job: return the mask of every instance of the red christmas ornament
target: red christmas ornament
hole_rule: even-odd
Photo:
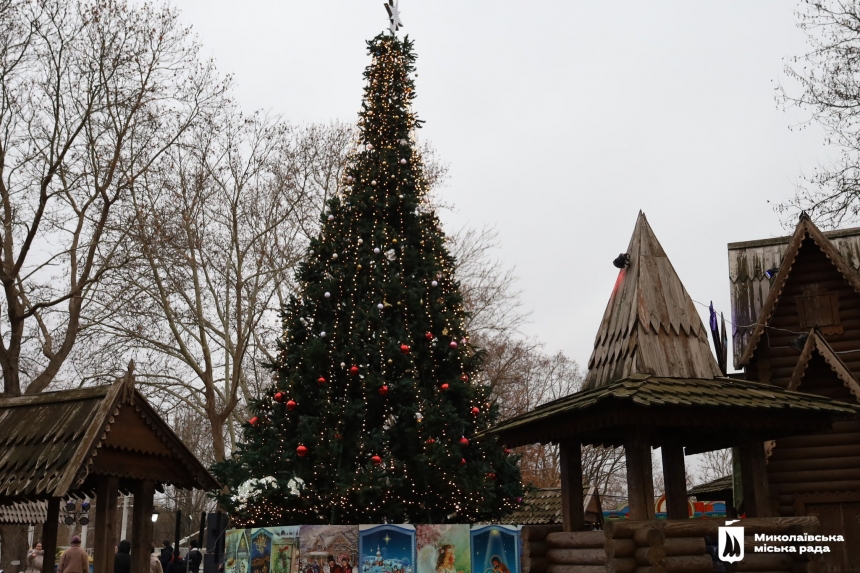
[[[480,412],[479,408],[475,407],[471,408],[471,410],[472,416],[477,416]]]
[[[322,376],[317,379],[318,384],[324,384],[326,383],[326,379]]]
[[[381,456],[375,455],[370,459],[372,460],[374,464],[379,465],[382,463],[382,458],[380,457]]]
[[[286,404],[287,408],[291,411],[296,408],[297,404],[294,400],[289,400]]]
[[[299,445],[296,450],[298,456],[300,457],[304,457],[306,456],[308,452],[308,448],[303,445]]]
[[[449,348],[455,349],[458,347],[458,343],[457,342],[452,340],[449,345],[451,347]]]
[[[468,382],[470,378],[469,377],[469,376],[465,373],[460,376],[460,380],[464,382]]]
[[[354,365],[350,367],[349,371],[350,375],[355,376],[359,373],[359,368],[356,366]]]
[[[425,339],[430,342],[433,338],[433,333],[428,331],[425,335]]]
[[[248,420],[248,421],[250,425],[255,426],[258,424],[259,420],[257,416],[255,416]]]
[[[467,438],[463,437],[462,437],[459,442],[462,447],[466,447],[469,445],[469,441]]]
[[[337,432],[334,436],[335,439],[342,439],[342,435],[338,433]]]
[[[496,474],[491,472],[490,471],[487,475],[487,477],[491,480],[495,480],[496,478]]]
[[[462,466],[466,465],[466,461],[465,458],[461,458],[460,465]]]
[[[283,392],[276,392],[274,396],[274,400],[280,403],[284,401],[285,396]]]
[[[435,439],[431,438],[430,438],[426,440],[427,445],[428,444],[432,444],[435,443]]]
[[[444,383],[440,386],[441,390],[445,391],[449,389],[449,385],[448,383]]]
[[[410,350],[410,348],[408,345],[404,344],[403,343],[400,347],[400,351],[404,354],[408,354]]]
[[[504,448],[503,452],[505,453],[503,454],[509,455],[511,454],[511,450],[507,448]]]
[[[389,391],[389,387],[386,385],[384,385],[380,387],[378,391],[380,395],[385,396],[387,395]]]

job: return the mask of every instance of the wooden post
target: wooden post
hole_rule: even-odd
[[[582,477],[581,444],[577,442],[564,442],[559,444],[563,523],[564,531],[579,531],[584,529],[585,520]]]
[[[152,540],[152,523],[151,518],[152,514],[155,485],[154,481],[135,481],[132,487],[133,501],[131,547],[131,573],[148,573],[150,561],[150,548]]]
[[[743,494],[743,501],[746,517],[772,517],[769,495],[769,486],[767,477],[766,460],[763,442],[759,441],[743,443],[739,448]]]
[[[57,545],[60,505],[60,498],[53,497],[48,500],[47,507],[47,519],[42,529],[43,564],[42,569],[42,573],[53,573],[56,562],[56,553]]]
[[[111,476],[102,476],[97,477],[96,486],[96,514],[94,528],[94,537],[93,568],[94,573],[112,573],[114,566],[114,558],[116,543],[116,517],[118,490],[118,478]]]
[[[655,520],[654,496],[651,453],[649,441],[636,430],[634,435],[625,442],[625,452],[627,469],[628,499],[630,513],[629,520]]]
[[[685,519],[689,517],[687,496],[685,462],[685,458],[682,446],[676,443],[666,443],[661,448],[667,511],[667,519]]]

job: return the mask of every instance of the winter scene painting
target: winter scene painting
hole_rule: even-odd
[[[224,573],[250,573],[250,561],[249,530],[241,529],[232,529],[225,532],[225,554]]]
[[[415,528],[411,525],[362,525],[359,529],[359,573],[413,573],[416,553]]]

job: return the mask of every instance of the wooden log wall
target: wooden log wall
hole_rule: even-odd
[[[636,573],[710,573],[714,570],[718,528],[726,521],[701,519],[696,520],[638,521],[608,522],[605,527],[606,570],[611,573],[631,572]],[[738,525],[743,525],[748,536],[745,540],[746,553],[743,561],[725,567],[725,571],[740,572],[753,571],[779,573],[824,573],[824,563],[820,556],[810,556],[806,554],[754,554],[752,547],[755,534],[781,535],[785,534],[816,533],[820,530],[817,518],[811,517],[791,518],[775,518],[745,519]],[[565,571],[556,573],[575,573]]]
[[[547,559],[547,551],[548,549],[546,539],[548,534],[562,531],[562,525],[526,525],[521,530],[521,543],[522,547],[521,556],[521,567],[522,573],[547,573],[548,562]]]
[[[603,531],[574,531],[572,532],[556,532],[548,534],[546,538],[548,567],[546,573],[606,573],[605,535]],[[629,571],[636,571],[634,567]]]

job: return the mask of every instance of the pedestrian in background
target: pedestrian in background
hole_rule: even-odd
[[[44,553],[41,542],[36,542],[33,548],[27,553],[27,568],[25,573],[41,573],[43,563]]]
[[[127,540],[121,540],[117,548],[114,561],[114,573],[131,573],[131,555],[130,557],[131,543]]]
[[[155,553],[156,548],[154,543],[151,544],[150,559],[150,573],[164,573],[163,567],[159,558]]]
[[[188,569],[189,573],[199,573],[203,557],[202,553],[199,549],[197,540],[190,540],[190,549],[186,557],[188,564]]]
[[[71,540],[69,548],[62,554],[58,568],[58,573],[89,573],[89,558],[85,550],[81,548],[81,538],[76,534]]]

